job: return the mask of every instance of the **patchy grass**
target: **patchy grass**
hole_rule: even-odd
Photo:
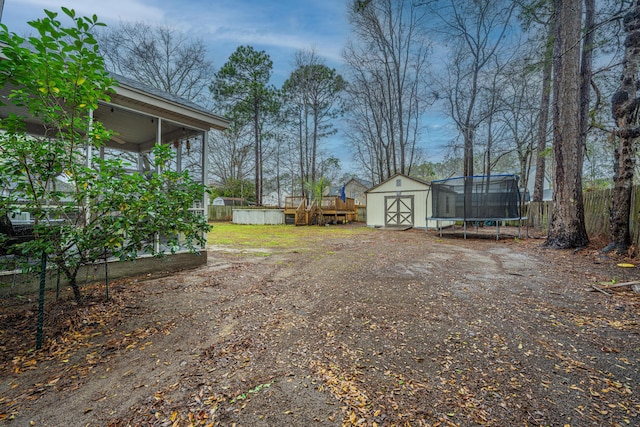
[[[361,225],[327,226],[329,227],[311,226],[273,225],[242,225],[225,222],[219,223],[211,223],[212,229],[208,235],[208,244],[213,245],[234,247],[239,249],[258,248],[291,249],[297,249],[312,246],[328,236],[335,237],[346,237],[365,233],[369,230]]]

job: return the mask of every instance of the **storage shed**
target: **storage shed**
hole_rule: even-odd
[[[436,221],[427,221],[427,216],[431,217],[430,184],[419,179],[400,174],[396,174],[366,191],[367,219],[367,227],[401,227],[436,228]]]
[[[217,206],[246,206],[247,204],[245,199],[243,198],[238,198],[220,197],[221,196],[214,198],[210,205]]]

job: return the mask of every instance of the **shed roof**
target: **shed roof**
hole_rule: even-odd
[[[365,193],[368,193],[375,192],[375,190],[389,182],[400,177],[406,179],[408,179],[417,183],[420,184],[424,185],[428,187],[430,186],[430,183],[414,177],[411,177],[407,175],[400,173],[396,173],[387,179],[365,191]]]

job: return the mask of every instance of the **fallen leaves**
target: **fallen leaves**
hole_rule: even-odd
[[[336,366],[327,366],[317,361],[312,361],[310,366],[337,399],[343,403],[342,409],[345,414],[342,424],[344,426],[355,425],[361,425],[365,423],[369,417],[378,417],[381,411],[380,409],[373,409],[370,401],[367,395],[361,387],[357,372],[346,372],[342,371]]]
[[[387,234],[383,240],[373,231],[365,244],[328,241],[303,252],[274,253],[270,258],[221,254],[215,268],[179,274],[180,284],[151,281],[144,291],[104,306],[98,302],[58,321],[64,328],[50,336],[48,352],[15,351],[3,360],[9,382],[0,400],[0,421],[10,420],[24,404],[41,405],[43,395],[55,392],[62,396],[86,396],[85,385],[92,381],[128,384],[119,394],[132,394],[127,408],[114,415],[111,425],[198,426],[268,425],[395,426],[611,425],[632,426],[640,419],[638,348],[638,301],[616,289],[612,299],[578,289],[585,277],[597,281],[605,275],[586,269],[567,253],[556,268],[553,255],[520,243],[517,247],[501,242],[444,240],[436,244],[422,233]],[[105,409],[119,410],[113,395],[103,392],[79,405],[75,415],[90,420],[110,418]],[[148,319],[162,300],[176,317]],[[338,268],[326,265],[329,250],[341,259]],[[12,335],[7,326],[0,325],[0,341]],[[116,366],[124,361],[137,361],[118,370]],[[41,375],[34,384],[25,380]]]
[[[77,389],[99,365],[109,361],[113,357],[124,352],[144,349],[154,344],[149,338],[161,332],[165,333],[176,325],[170,322],[137,328],[127,332],[117,330],[116,326],[122,322],[124,292],[108,301],[104,301],[100,295],[94,299],[89,291],[85,306],[75,307],[73,302],[60,302],[46,309],[49,320],[45,328],[46,339],[42,351],[32,351],[33,322],[22,322],[15,324],[11,334],[2,334],[16,350],[11,360],[0,361],[0,371],[10,371],[14,377],[19,378],[27,372],[37,370],[43,367],[47,370],[42,378],[31,387],[21,389],[22,393],[3,402],[7,408],[11,408],[11,418],[18,414],[24,402],[33,400],[50,389],[60,392],[66,389]],[[16,381],[12,389],[20,386]]]

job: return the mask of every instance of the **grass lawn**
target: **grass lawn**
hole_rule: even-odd
[[[321,226],[266,225],[244,225],[225,222],[211,223],[212,228],[208,235],[208,244],[216,246],[227,246],[240,249],[259,248],[293,249],[312,245],[328,236],[335,237],[347,237],[365,233],[369,231],[366,227],[354,225],[321,227]]]

